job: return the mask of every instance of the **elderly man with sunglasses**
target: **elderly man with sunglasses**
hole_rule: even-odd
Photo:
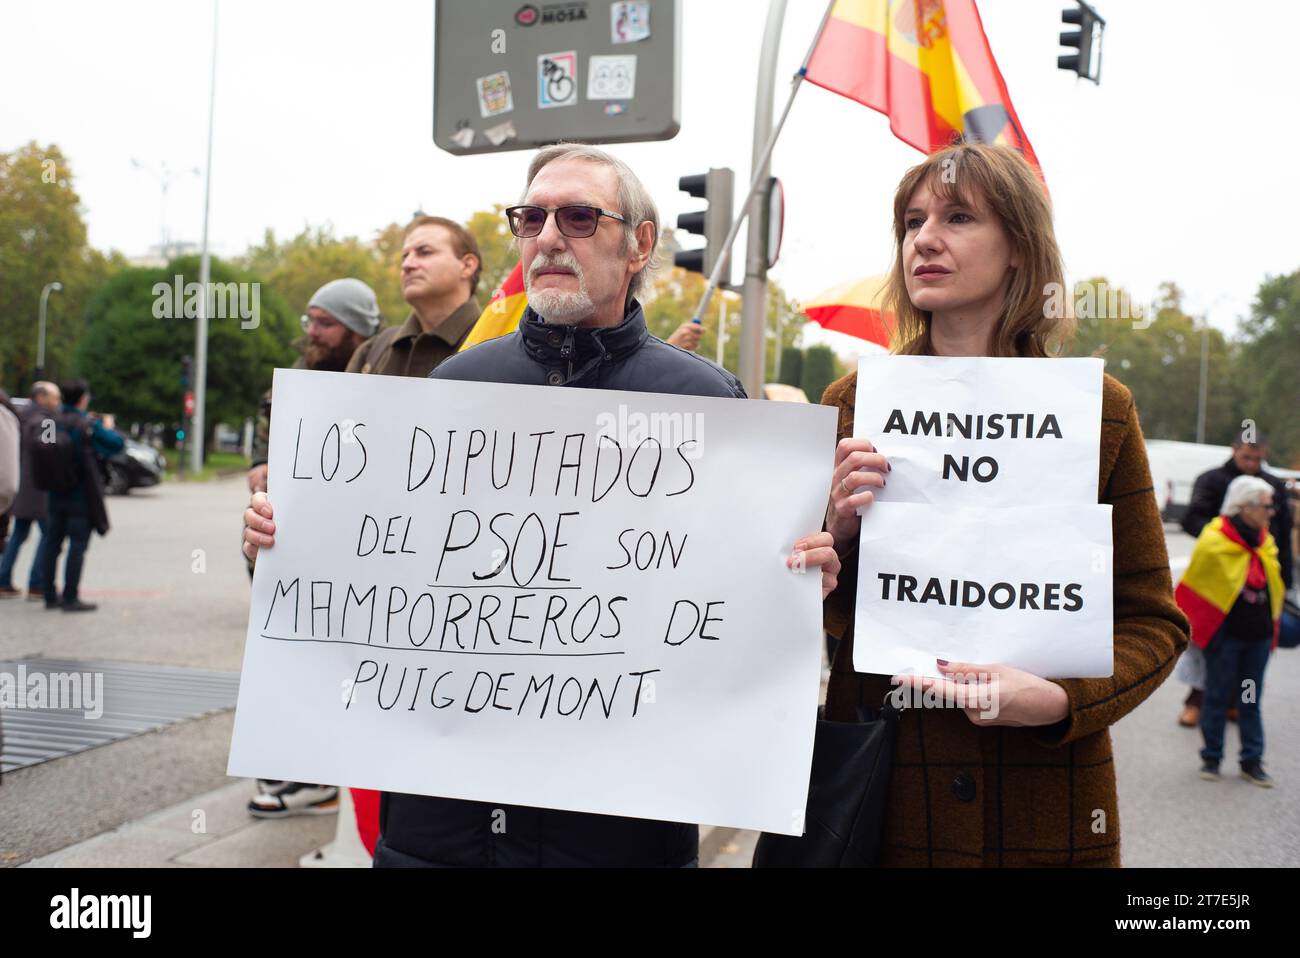
[[[649,334],[637,295],[653,268],[659,228],[658,211],[642,184],[625,164],[601,150],[581,144],[563,144],[541,150],[530,163],[525,196],[507,211],[509,226],[518,241],[529,305],[516,332],[479,344],[444,361],[430,375],[436,379],[623,390],[734,398],[746,398],[736,377],[695,354],[673,347]],[[698,827],[693,825],[384,792],[381,801],[381,833],[374,859],[376,867],[431,866],[581,866],[690,867],[698,862]],[[275,543],[271,504],[258,494],[246,514],[245,553],[251,555]]]
[[[655,265],[660,220],[653,200],[630,168],[608,153],[583,144],[563,144],[541,150],[531,161],[522,203],[507,210],[508,224],[518,243],[529,305],[516,332],[476,346],[447,360],[430,375],[437,379],[625,390],[736,398],[746,397],[740,382],[730,373],[694,354],[670,346],[649,334],[638,296]],[[492,828],[500,807],[489,803],[387,793],[381,797],[381,835],[375,853],[375,866],[446,865],[687,867],[698,863],[698,827],[693,825],[521,807],[505,808],[505,832]]]

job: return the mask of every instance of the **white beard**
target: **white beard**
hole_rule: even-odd
[[[586,291],[568,292],[551,289],[528,294],[528,302],[533,309],[548,325],[567,326],[575,326],[588,319],[595,313],[594,304]]]
[[[525,288],[529,305],[548,325],[575,326],[592,317],[596,311],[580,266],[576,259],[569,252],[553,256],[539,255],[534,261],[525,280]],[[555,289],[533,290],[533,281],[537,272],[542,268],[557,266],[572,270],[580,288],[575,293]]]

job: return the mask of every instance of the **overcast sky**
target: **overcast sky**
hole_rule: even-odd
[[[1199,0],[1094,0],[1107,22],[1100,87],[1056,69],[1062,0],[979,0],[984,25],[1023,125],[1041,161],[1055,204],[1057,232],[1071,279],[1101,274],[1147,301],[1165,279],[1184,287],[1192,310],[1231,331],[1265,275],[1300,269],[1293,176],[1300,152],[1295,100],[1300,4],[1287,0],[1232,5]],[[238,255],[269,226],[282,236],[327,222],[341,235],[368,237],[381,224],[405,220],[416,207],[458,218],[518,196],[528,153],[455,158],[432,145],[433,3],[402,0],[357,3],[287,0],[221,0],[211,241],[218,255]],[[6,4],[0,47],[0,150],[32,141],[57,143],[71,159],[93,246],[138,256],[160,239],[159,181],[130,162],[180,169],[204,164],[212,3],[78,0],[57,4]],[[890,203],[895,184],[921,154],[892,137],[885,116],[818,88],[804,85],[774,156],[773,171],[787,187],[785,244],[774,275],[796,299],[806,300],[838,282],[886,270],[890,255]],[[683,0],[682,130],[674,140],[613,147],[644,177],[667,223],[699,203],[676,190],[678,176],[729,165],[740,182],[749,178],[756,75],[765,6],[757,0]],[[777,109],[825,11],[820,0],[790,0],[782,43]],[[190,175],[172,183],[167,223],[175,239],[197,240],[202,228],[202,181]]]

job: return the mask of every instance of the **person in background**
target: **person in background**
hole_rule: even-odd
[[[50,491],[49,496],[49,516],[42,577],[46,610],[61,609],[66,612],[86,612],[95,610],[97,605],[79,600],[79,588],[84,558],[92,529],[103,536],[109,528],[101,474],[95,457],[109,458],[124,448],[125,440],[114,431],[112,419],[86,416],[92,394],[85,379],[71,379],[61,384],[63,411],[57,418],[57,428],[70,434],[72,450],[80,470],[80,479],[69,491]],[[55,586],[58,559],[65,537],[70,543],[64,571],[64,587],[61,600]]]
[[[330,371],[344,371],[358,348],[379,331],[382,320],[374,291],[365,283],[353,278],[340,278],[326,283],[310,299],[306,313],[301,319],[305,337],[299,341],[301,355],[294,368]],[[248,481],[250,492],[266,491],[272,392],[268,389],[261,402]]]
[[[5,547],[0,562],[0,598],[16,597],[22,593],[12,585],[13,572],[19,553],[34,523],[38,530],[38,543],[28,577],[28,600],[43,600],[43,572],[47,525],[48,493],[36,487],[32,471],[31,455],[34,443],[39,441],[39,424],[51,413],[57,413],[61,405],[61,396],[58,386],[51,382],[39,381],[32,385],[31,402],[20,414],[21,433],[20,438],[21,473],[18,492],[12,508],[14,519],[13,533]]]
[[[426,378],[441,362],[458,351],[481,314],[474,296],[481,274],[481,258],[476,239],[464,226],[448,218],[420,215],[406,227],[401,260],[401,285],[404,298],[413,310],[402,326],[386,328],[355,351],[346,371]]]
[[[311,298],[301,323],[306,337],[301,342],[302,355],[295,368],[338,372],[346,369],[356,350],[380,330],[381,318],[375,293],[366,283],[354,278],[339,278],[326,283]],[[297,815],[320,815],[337,813],[339,792],[336,786],[278,780],[257,780],[257,792],[247,805],[248,814],[258,818],[276,818]],[[272,408],[272,393],[269,389],[263,398],[258,421],[252,466],[247,474],[250,492],[265,492],[267,487],[267,460]],[[246,558],[250,579],[254,569],[254,561]]]
[[[1273,781],[1263,768],[1264,735],[1260,708],[1264,672],[1272,649],[1276,646],[1284,593],[1277,543],[1268,528],[1276,510],[1275,487],[1260,476],[1241,475],[1229,483],[1220,516],[1206,524],[1199,535],[1188,566],[1174,594],[1191,624],[1191,641],[1205,652],[1206,678],[1200,725],[1203,740],[1201,778],[1217,782],[1224,749],[1225,715],[1229,702],[1237,704],[1240,741],[1239,760],[1242,778],[1262,787],[1273,787]]]
[[[701,340],[703,328],[702,324],[688,321],[679,326],[664,342],[690,352],[696,351]]]
[[[1285,482],[1262,468],[1269,449],[1267,439],[1252,428],[1239,433],[1233,441],[1231,458],[1225,463],[1198,476],[1195,481],[1188,509],[1181,524],[1185,532],[1195,538],[1211,520],[1220,515],[1229,484],[1240,475],[1258,476],[1274,490],[1275,500],[1270,532],[1278,545],[1280,570],[1286,590],[1293,586],[1292,519]],[[1200,647],[1190,644],[1174,675],[1190,686],[1177,722],[1184,727],[1196,727],[1200,722],[1205,670]],[[1237,707],[1230,704],[1226,719],[1237,720]]]
[[[0,389],[0,551],[4,548],[9,526],[10,508],[18,492],[20,472],[19,436],[20,428],[18,412],[11,404],[7,393]]]

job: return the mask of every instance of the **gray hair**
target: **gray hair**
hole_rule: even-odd
[[[650,276],[659,266],[659,250],[660,222],[657,208],[649,193],[635,174],[625,163],[607,152],[593,146],[581,143],[561,143],[539,150],[534,156],[528,168],[525,196],[533,181],[542,168],[553,161],[564,159],[577,159],[608,166],[615,171],[618,185],[616,202],[626,221],[624,225],[624,253],[636,247],[635,231],[642,223],[650,222],[654,230],[650,256],[643,268],[630,279],[629,296],[636,296],[646,285]]]
[[[1271,503],[1276,492],[1268,482],[1257,476],[1241,475],[1230,482],[1220,511],[1225,516],[1233,517],[1239,514],[1244,507],[1254,504],[1261,498],[1266,496]]]

